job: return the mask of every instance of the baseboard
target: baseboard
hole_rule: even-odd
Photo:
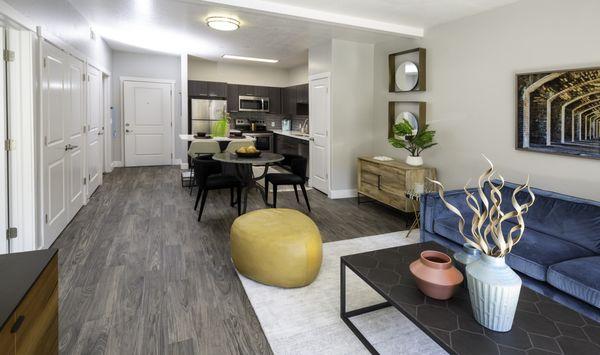
[[[118,167],[122,167],[124,166],[122,161],[113,161],[111,164],[112,167],[114,168]]]
[[[332,199],[352,198],[357,196],[357,190],[355,189],[346,189],[344,190],[331,190],[329,194],[329,198]]]

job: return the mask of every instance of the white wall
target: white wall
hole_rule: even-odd
[[[600,200],[600,162],[596,160],[520,151],[515,150],[515,73],[522,72],[600,66],[600,46],[596,45],[600,34],[597,17],[600,12],[600,2],[596,0],[531,0],[520,2],[427,30],[421,46],[427,48],[427,92],[422,94],[386,94],[388,81],[380,68],[387,68],[387,54],[414,45],[400,42],[395,48],[389,44],[376,46],[377,66],[375,85],[376,100],[374,150],[376,154],[385,154],[402,158],[407,155],[387,145],[387,106],[381,97],[397,100],[409,100],[418,99],[427,101],[427,120],[437,132],[438,146],[423,154],[426,164],[437,167],[440,179],[450,188],[462,187],[468,178],[479,176],[486,165],[479,154],[485,153],[508,180],[522,182],[529,173],[534,186],[577,196]]]
[[[348,197],[348,195],[355,196],[356,182],[356,162],[358,156],[371,154],[372,149],[373,95],[374,48],[372,44],[359,43],[334,39],[332,43],[332,62],[331,85],[332,114],[331,131],[331,167],[330,182],[333,196]]]
[[[173,80],[176,81],[174,95],[175,129],[175,158],[185,160],[186,158],[186,148],[185,144],[181,142],[178,136],[182,129],[181,108],[182,110],[180,96],[181,88],[180,57],[166,55],[133,53],[117,51],[112,51],[112,90],[114,111],[113,132],[113,149],[112,154],[114,162],[121,160],[122,154],[122,139],[121,106],[122,93],[120,83],[120,78],[125,76],[132,77],[136,77]]]
[[[6,0],[5,2],[27,18],[33,25],[42,27],[42,35],[45,37],[53,37],[68,45],[77,51],[88,60],[88,62],[104,72],[110,72],[111,58],[111,51],[106,42],[97,35],[95,40],[90,39],[90,25],[86,19],[66,0]],[[55,43],[61,47],[61,43]]]
[[[308,72],[309,76],[321,73],[330,72],[332,71],[332,41],[328,41],[320,45],[309,48],[308,68]]]
[[[305,84],[308,82],[308,67],[307,63],[302,65],[298,66],[288,69],[288,86],[292,86],[296,85]]]
[[[268,64],[239,64],[209,61],[190,56],[188,59],[188,80],[199,80],[223,82],[239,84],[265,86],[284,87],[288,85],[289,77],[288,69],[269,66]]]

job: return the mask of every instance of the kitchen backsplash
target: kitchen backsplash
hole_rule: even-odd
[[[282,128],[282,120],[290,115],[271,114],[267,113],[253,112],[232,112],[230,114],[233,120],[238,119],[245,119],[251,121],[257,120],[264,121],[266,125],[268,130],[274,130]],[[308,119],[308,116],[292,116],[292,130],[300,130],[301,126],[306,119]]]

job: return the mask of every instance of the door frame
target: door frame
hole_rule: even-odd
[[[112,108],[110,90],[111,76],[103,72],[102,73],[103,91],[103,131],[104,137],[103,172],[108,173],[112,172],[112,125],[111,114]]]
[[[329,198],[332,198],[331,193],[331,150],[331,138],[332,132],[331,128],[332,120],[332,114],[331,95],[332,90],[331,87],[331,72],[322,72],[314,75],[310,75],[308,79],[309,89],[309,134],[310,132],[310,128],[315,126],[311,122],[311,117],[314,117],[310,113],[310,102],[312,101],[310,98],[310,87],[311,81],[321,79],[327,79],[329,88],[329,110],[328,121],[326,125],[327,129],[327,136],[326,140],[327,144],[326,155],[327,181],[327,191],[326,193]],[[309,155],[310,153],[310,143],[313,142],[309,142]],[[311,180],[309,176],[309,185]]]
[[[140,77],[120,76],[120,93],[119,97],[120,103],[119,105],[120,109],[120,127],[119,127],[121,139],[121,161],[123,166],[126,166],[125,155],[125,137],[124,133],[125,129],[124,114],[124,83],[127,81],[170,84],[171,86],[170,93],[171,110],[170,108],[171,115],[170,119],[171,125],[171,165],[175,165],[175,127],[174,120],[175,116],[174,101],[174,93],[176,80],[170,79],[146,78]]]

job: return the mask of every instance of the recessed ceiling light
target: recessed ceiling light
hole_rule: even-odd
[[[212,28],[216,30],[223,31],[232,31],[237,30],[240,26],[240,22],[233,18],[217,16],[212,16],[205,19],[207,25]]]
[[[260,62],[269,63],[276,63],[280,61],[276,59],[261,58],[251,57],[232,55],[226,54],[222,56],[222,58],[229,59],[241,60],[250,61]]]

